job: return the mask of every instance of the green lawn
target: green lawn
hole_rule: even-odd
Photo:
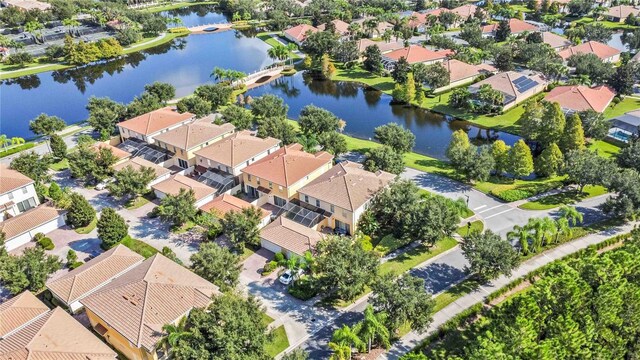
[[[393,251],[397,250],[397,249],[406,245],[412,241],[412,239],[398,239],[390,234],[385,236],[378,242],[374,248],[374,250],[378,252],[383,255],[386,255]]]
[[[94,230],[97,224],[97,218],[94,218],[94,219],[91,223],[84,227],[82,227],[75,229],[76,233],[81,234],[87,234]]]
[[[282,45],[279,41],[270,36],[272,34],[276,34],[280,37],[286,42],[288,42],[289,41],[285,39],[280,36],[280,32],[262,32],[264,33],[259,33],[256,37],[263,41],[272,47],[274,47]],[[292,53],[291,59],[299,59],[301,58],[298,54]]]
[[[616,104],[612,104],[604,111],[604,115],[605,119],[610,119],[618,116],[630,111],[636,110],[640,109],[640,98],[634,98],[630,97],[626,96],[620,103]]]
[[[635,29],[636,27],[622,23],[618,23],[606,20],[598,20],[597,23],[604,25],[604,27],[611,29],[618,30]],[[583,17],[570,23],[573,25],[582,24],[589,24],[594,23],[594,19],[590,17]]]
[[[384,274],[392,272],[398,275],[405,272],[427,260],[448,250],[456,246],[458,242],[452,238],[447,238],[438,242],[431,248],[421,245],[408,251],[403,254],[380,265],[380,274]]]
[[[179,227],[175,227],[175,226],[171,228],[171,232],[175,234],[181,234],[185,233],[197,225],[195,223],[191,221],[187,221],[187,222],[180,226]]]
[[[515,11],[520,11],[526,13],[532,12],[531,8],[530,10],[526,5],[509,5],[509,8],[513,9]]]
[[[53,164],[49,165],[49,168],[55,171],[61,171],[66,169],[69,168],[69,163],[67,158],[55,163],[51,163]]]
[[[283,324],[272,331],[272,335],[273,337],[271,341],[266,345],[265,349],[268,355],[274,357],[289,347],[289,343],[284,326]]]
[[[159,252],[157,249],[137,239],[135,239],[127,235],[120,243],[135,252],[141,255],[146,258],[148,258],[154,255]]]
[[[337,68],[336,72],[332,78],[335,81],[353,81],[362,83],[368,85],[386,93],[390,94],[395,86],[392,77],[384,77],[375,75],[370,72],[365,70],[359,66],[357,66],[351,69],[346,69],[341,66]]]
[[[467,236],[471,231],[471,233],[476,232],[482,232],[484,228],[484,225],[482,221],[478,220],[473,222],[472,222],[470,227],[470,229],[468,225],[464,225],[460,227],[456,230],[456,233],[463,237]]]
[[[127,202],[126,207],[129,210],[134,210],[139,208],[149,203],[150,201],[150,197],[148,196],[139,196]],[[154,193],[149,193],[152,194]]]
[[[589,186],[591,185],[585,187],[582,193],[578,193],[578,191],[570,191],[544,197],[536,201],[528,202],[519,206],[519,208],[527,210],[545,210],[555,208],[564,205],[569,205],[585,199],[601,195],[607,193],[606,188],[599,186]]]
[[[478,288],[480,284],[477,279],[472,278],[468,278],[446,290],[437,296],[435,298],[435,305],[432,313],[436,313],[463,296],[474,291]]]
[[[262,319],[261,317],[262,323],[266,326],[267,326],[273,322],[275,320],[272,318],[264,312],[262,312]]]
[[[34,142],[29,142],[27,143],[18,145],[10,146],[7,147],[1,151],[0,152],[0,158],[8,156],[16,153],[22,151],[32,148],[36,145]]]
[[[592,150],[598,151],[598,154],[603,157],[608,158],[616,155],[620,152],[621,148],[618,146],[602,140],[598,140],[591,143],[588,147],[591,151]]]

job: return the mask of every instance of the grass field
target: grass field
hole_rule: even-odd
[[[84,227],[82,227],[75,229],[76,233],[81,234],[87,234],[94,230],[97,224],[97,218],[94,218],[94,219],[91,223]]]
[[[626,96],[620,103],[616,104],[612,104],[604,111],[604,115],[605,119],[610,119],[618,116],[630,111],[636,110],[640,109],[640,98],[634,98],[630,97]]]
[[[608,158],[612,157],[616,155],[620,152],[621,148],[615,145],[602,140],[596,140],[587,147],[591,150],[597,151],[599,155],[603,157]]]
[[[555,208],[564,205],[569,205],[585,199],[605,194],[607,192],[606,188],[599,186],[589,186],[591,185],[585,187],[582,193],[575,191],[570,191],[544,197],[536,201],[528,202],[519,206],[519,208],[527,210],[545,210]]]
[[[271,36],[269,35],[276,34],[280,37],[280,32],[262,32],[264,33],[259,33],[256,37],[263,41],[272,47],[275,47],[283,44],[278,41]],[[291,54],[291,58],[295,60],[301,58],[300,56],[294,53]],[[286,38],[285,41],[287,41]]]
[[[463,237],[467,236],[469,233],[478,232],[482,232],[484,228],[484,225],[482,221],[478,220],[471,222],[471,226],[464,225],[460,227],[456,230],[456,233]]]
[[[134,210],[139,208],[145,205],[150,202],[150,200],[148,196],[139,196],[127,202],[126,207],[129,210]]]
[[[133,251],[141,255],[146,258],[148,258],[154,255],[159,252],[157,249],[139,240],[133,238],[127,235],[120,243],[128,248]]]
[[[404,246],[411,242],[411,239],[398,239],[390,234],[385,236],[375,245],[374,250],[378,252],[383,255],[386,255],[398,249],[399,248]]]
[[[595,22],[601,24],[605,27],[610,29],[619,30],[635,29],[636,27],[622,23],[618,23],[610,21],[605,20],[605,21],[600,20],[596,21],[590,17],[583,17],[570,23],[573,25],[584,24],[590,24]]]
[[[454,248],[457,244],[456,240],[452,238],[446,238],[436,243],[431,249],[421,245],[408,251],[403,254],[380,265],[380,273],[384,274],[393,272],[398,275],[407,271],[412,268],[433,257],[442,253],[447,250]]]
[[[468,278],[446,290],[437,296],[435,298],[435,305],[432,313],[436,313],[463,296],[474,291],[478,288],[480,284],[478,280],[473,278]]]
[[[69,164],[68,159],[64,159],[58,162],[54,163],[53,162],[50,166],[49,164],[49,168],[55,171],[61,171],[66,169],[69,168]]]
[[[265,350],[269,356],[274,357],[289,347],[289,343],[284,326],[285,325],[281,325],[273,330],[272,333],[273,338],[270,342],[266,344]]]

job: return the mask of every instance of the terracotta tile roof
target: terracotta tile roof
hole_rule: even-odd
[[[523,72],[509,71],[496,74],[486,79],[476,83],[470,86],[471,89],[479,89],[482,85],[486,84],[490,85],[494,89],[503,93],[507,96],[518,98],[524,93],[528,92],[528,89],[522,92],[519,91],[514,84],[514,81],[524,76],[540,84],[548,84],[547,80],[541,75],[534,73],[527,74]]]
[[[19,189],[27,185],[34,183],[32,179],[15,170],[11,169],[6,164],[0,164],[0,195],[10,192],[14,190]]]
[[[134,170],[139,171],[143,167],[149,167],[155,170],[156,178],[166,174],[171,171],[167,168],[160,166],[145,159],[140,157],[134,157],[122,163],[113,166],[113,171],[120,171],[126,167],[131,166]]]
[[[92,360],[115,359],[116,353],[70,315],[61,308],[57,307],[36,319],[22,328],[4,338],[0,339],[0,359],[13,360]]]
[[[166,107],[159,109],[119,123],[116,125],[140,134],[149,135],[195,117],[195,115],[187,112],[181,114],[173,107]]]
[[[0,304],[0,339],[37,317],[49,311],[48,307],[38,299],[29,291],[26,291]]]
[[[425,25],[428,15],[432,15],[436,16],[439,14],[438,9],[435,9],[431,14],[418,12],[414,12],[409,16],[409,20],[407,25],[412,28],[416,28],[420,26]]]
[[[513,18],[509,20],[509,24],[512,34],[518,34],[526,31],[533,32],[537,31],[540,29],[536,26],[528,23],[522,20]],[[499,23],[494,23],[492,24],[486,25],[482,27],[482,33],[493,33],[497,30]]]
[[[349,24],[339,19],[335,19],[330,22],[334,24],[335,32],[341,35],[345,35],[349,33]],[[322,24],[317,27],[317,29],[321,31],[325,31],[326,27],[326,24]]]
[[[542,34],[543,42],[555,49],[570,46],[572,45],[572,42],[566,38],[551,32],[546,31],[541,33]]]
[[[591,109],[598,112],[603,112],[613,99],[616,94],[612,88],[603,85],[592,88],[585,86],[574,86],[559,86],[550,91],[545,97],[546,101],[559,103],[562,108],[577,111],[583,111]]]
[[[286,218],[282,215],[261,230],[261,238],[262,238],[292,252],[301,256],[307,251],[313,251],[316,245],[322,238],[322,234],[317,231]]]
[[[301,42],[305,40],[308,32],[314,33],[319,31],[320,30],[310,25],[305,24],[301,24],[294,27],[285,30],[285,34],[286,34],[292,37],[298,41]]]
[[[222,194],[211,201],[205,204],[200,208],[202,211],[215,213],[217,216],[222,217],[227,213],[232,211],[239,212],[246,208],[253,207],[253,205],[241,199],[229,194]],[[262,219],[271,215],[265,210],[261,208],[257,208],[262,212]]]
[[[98,142],[91,145],[92,148],[97,150],[105,148],[110,149],[112,153],[116,158],[120,160],[125,159],[131,157],[131,153],[111,145],[107,143],[102,142]]]
[[[436,51],[430,50],[418,45],[409,45],[411,46],[396,50],[395,50],[384,55],[387,58],[396,61],[400,60],[403,56],[409,64],[413,64],[418,63],[431,61],[442,60],[446,59],[448,55],[452,55],[454,52],[448,49]]]
[[[388,22],[384,21],[380,21],[377,26],[374,30],[375,35],[384,33],[385,30],[394,28],[393,27],[393,25]],[[374,17],[368,16],[363,18],[362,18],[352,21],[352,23],[356,23],[360,24],[361,28],[365,28],[365,22],[371,19],[374,19]]]
[[[614,6],[609,8],[607,12],[603,15],[617,18],[625,19],[632,14],[637,17],[640,13],[640,8],[628,5],[620,5]]]
[[[144,258],[123,245],[119,245],[109,250],[63,276],[47,283],[47,288],[68,305],[95,291],[106,284],[125,271],[142,262]]]
[[[51,8],[53,6],[50,4],[45,2],[34,0],[2,0],[8,6],[12,6],[20,8],[26,11],[32,10],[36,9],[41,11],[45,11]]]
[[[185,268],[160,254],[157,254],[120,276],[97,292],[90,295],[81,301],[85,308],[95,314],[107,324],[137,347],[150,351],[154,349],[157,343],[164,335],[162,328],[165,324],[172,323],[184,316],[193,308],[204,308],[209,304],[213,295],[219,294],[219,288]]]
[[[374,41],[370,39],[364,38],[357,41],[358,51],[361,53],[365,51],[368,46],[373,45],[377,46],[380,49],[381,53],[384,53],[399,49],[404,48],[404,44],[402,42],[398,42],[390,41],[392,42],[378,41]]]
[[[474,16],[476,11],[478,7],[475,5],[471,4],[467,4],[455,8],[450,10],[459,16],[463,19],[465,20],[470,17]]]
[[[455,59],[451,59],[442,63],[442,65],[449,71],[450,75],[450,83],[452,83],[479,75],[485,73],[491,73],[497,71],[494,67],[488,64],[474,65],[465,63]]]
[[[374,173],[364,170],[360,164],[345,161],[338,164],[299,190],[299,193],[321,200],[350,211],[354,211],[360,208],[372,198],[383,188],[397,177],[390,173],[379,171]]]
[[[592,53],[599,57],[599,58],[603,60],[612,57],[621,53],[620,51],[612,47],[602,43],[594,41],[590,41],[577,45],[573,46],[558,53],[564,60],[566,60],[573,55],[580,54],[587,54]]]
[[[58,218],[60,216],[66,212],[63,210],[57,209],[47,205],[41,205],[8,219],[0,223],[0,230],[5,233],[7,241],[36,228],[41,225]]]
[[[232,132],[235,130],[235,126],[230,123],[225,123],[221,125],[217,125],[207,121],[198,120],[184,125],[164,133],[155,136],[155,140],[171,145],[186,151],[224,135]]]
[[[250,131],[241,131],[214,143],[202,149],[195,152],[196,155],[216,162],[233,168],[270,149],[280,144],[280,140],[270,137],[263,139],[252,135]]]
[[[188,190],[190,189],[194,191],[196,202],[208,196],[216,193],[215,189],[195,180],[180,174],[176,174],[165,180],[156,184],[152,185],[152,189],[156,190],[168,195],[175,195],[179,194],[181,188]]]
[[[331,162],[334,157],[330,154],[323,151],[313,154],[302,151],[302,145],[296,143],[281,148],[277,151],[254,163],[242,169],[242,172],[273,182],[279,185],[287,187],[295,183],[304,178],[314,171]]]

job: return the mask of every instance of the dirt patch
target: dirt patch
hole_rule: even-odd
[[[492,300],[489,304],[490,306],[494,306],[500,303],[513,294],[525,289],[526,288],[532,285],[529,281],[524,281],[512,289],[508,291],[496,298]]]

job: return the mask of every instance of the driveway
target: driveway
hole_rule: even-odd
[[[277,280],[278,275],[276,270],[268,276],[262,277],[260,273],[263,266],[267,261],[273,259],[274,254],[268,250],[260,249],[246,259],[243,263],[243,267],[240,277],[240,284],[243,289],[260,300],[266,309],[266,313],[276,321],[270,326],[275,327],[284,325],[291,346],[305,340],[309,335],[314,333],[326,326],[337,316],[338,312],[314,306],[316,299],[302,301],[293,297],[287,293],[286,287]]]

